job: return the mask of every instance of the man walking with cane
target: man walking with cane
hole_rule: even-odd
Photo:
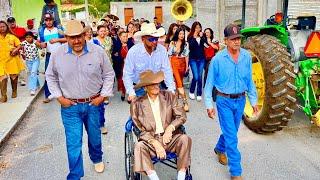
[[[237,134],[244,110],[246,99],[246,94],[247,94],[255,115],[258,111],[257,102],[257,94],[255,85],[252,78],[252,62],[250,53],[244,49],[240,48],[241,40],[240,30],[238,26],[231,24],[224,29],[225,42],[227,46],[227,48],[217,54],[212,60],[210,65],[207,79],[204,91],[205,101],[208,116],[213,119],[215,116],[215,112],[212,101],[212,92],[215,86],[216,99],[216,103],[220,126],[222,133],[214,150],[218,157],[220,163],[224,165],[228,165],[232,180],[242,180],[241,156],[237,146],[238,146],[238,139]]]

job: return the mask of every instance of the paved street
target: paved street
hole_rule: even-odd
[[[283,131],[270,135],[258,135],[249,131],[242,123],[239,134],[240,148],[242,155],[242,162],[244,171],[243,175],[245,179],[261,179],[265,180],[278,179],[301,179],[316,180],[320,178],[320,130],[311,126],[308,122],[303,120],[305,116],[298,111],[295,116],[289,127]],[[64,135],[64,130],[60,119],[59,106],[55,101],[48,104],[42,104],[42,100],[43,94],[34,104],[31,111],[15,131],[12,136],[0,151],[0,179],[20,180],[23,179],[65,179],[67,172],[67,160]],[[213,152],[213,147],[220,132],[218,122],[210,120],[206,117],[203,102],[192,101],[191,104],[191,111],[188,115],[188,121],[186,125],[187,133],[193,138],[192,159],[192,169],[193,179],[200,180],[229,179],[227,167],[217,164],[216,157]],[[87,153],[87,135],[83,136],[84,141],[83,151],[85,166],[85,175],[84,179],[98,179],[119,180],[125,179],[124,164],[124,125],[129,114],[128,110],[129,105],[120,101],[119,94],[111,99],[111,104],[106,108],[107,124],[109,131],[108,135],[103,136],[104,161],[106,164],[106,171],[102,174],[95,173]],[[161,179],[174,179],[176,175],[174,171],[161,165],[156,167]]]

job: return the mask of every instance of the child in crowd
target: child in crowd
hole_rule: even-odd
[[[59,15],[58,7],[56,3],[55,4],[54,0],[44,0],[45,4],[43,7],[42,12],[40,24],[40,26],[41,28],[44,24],[44,15],[49,13],[50,14],[53,16],[54,20],[54,26],[57,27],[61,26],[61,21]]]
[[[39,45],[36,41],[32,32],[30,31],[28,31],[25,35],[25,39],[22,43],[21,45],[22,45],[24,59],[26,60],[26,64],[28,68],[28,87],[30,91],[30,95],[33,96],[35,95],[36,91],[39,87],[40,85],[38,77],[38,70],[40,62],[38,49]]]

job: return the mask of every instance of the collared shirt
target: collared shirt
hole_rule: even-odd
[[[160,105],[159,96],[154,100],[152,100],[149,96],[148,94],[148,99],[150,103],[153,114],[156,124],[156,129],[155,134],[159,134],[164,132],[164,129],[162,123],[160,112]]]
[[[165,76],[164,82],[168,88],[168,90],[173,92],[175,89],[175,84],[173,80],[173,75],[167,52],[164,46],[158,44],[156,50],[150,55],[146,50],[143,43],[140,43],[133,46],[129,51],[127,55],[124,67],[123,76],[124,84],[127,91],[129,95],[135,95],[135,92],[133,88],[133,83],[139,83],[139,74],[145,71],[148,70],[155,72],[163,71]]]
[[[204,91],[205,103],[207,109],[213,108],[212,97],[212,91],[215,86],[217,90],[223,93],[230,94],[235,94],[245,92],[247,92],[248,97],[250,102],[252,106],[256,105],[257,101],[257,94],[255,85],[252,78],[252,59],[250,53],[246,50],[241,48],[237,63],[234,61],[226,48],[222,51],[217,54],[212,60],[210,64],[208,74]]]
[[[50,91],[53,97],[57,98],[63,96],[67,98],[76,99],[88,98],[97,94],[100,93],[101,96],[105,97],[113,95],[112,91],[114,79],[114,72],[109,60],[106,54],[103,49],[98,46],[88,42],[85,46],[83,54],[79,56],[74,54],[71,49],[68,45],[68,43],[64,44],[58,48],[55,52],[51,54],[49,63],[48,68],[46,71],[46,78],[48,85]]]
[[[49,42],[50,40],[60,38],[59,33],[59,32],[58,28],[54,27],[54,28],[50,30],[47,28],[46,27],[43,33],[44,39],[47,44],[47,52],[52,53],[59,47],[62,45],[60,44],[62,43],[58,42],[52,44]]]

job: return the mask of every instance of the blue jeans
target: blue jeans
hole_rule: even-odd
[[[48,98],[51,94],[49,90],[47,85],[47,81],[45,81],[44,86],[45,98]],[[49,64],[49,58],[50,60],[51,53],[46,53],[45,62],[45,71],[46,71]]]
[[[100,117],[100,127],[104,127],[105,125],[105,106],[106,106],[108,105],[103,102],[99,107],[100,111],[99,113]]]
[[[101,138],[99,110],[99,106],[88,105],[90,103],[78,103],[77,105],[73,105],[69,107],[61,107],[61,115],[63,123],[65,129],[67,152],[68,156],[69,168],[69,173],[66,179],[70,180],[79,179],[84,176],[83,160],[82,155],[82,146],[83,124],[88,134],[88,144],[89,154],[90,158],[94,164],[102,162],[102,147]]]
[[[190,65],[193,76],[190,87],[190,93],[194,93],[195,91],[196,85],[197,87],[197,96],[201,96],[202,94],[202,76],[204,68],[205,63],[205,59],[190,59],[189,63]]]
[[[28,78],[28,86],[29,90],[34,91],[40,86],[38,75],[38,71],[40,62],[39,58],[35,59],[29,60],[26,60],[26,64],[28,68],[29,77]]]
[[[241,155],[238,149],[238,139],[237,135],[239,126],[241,121],[244,110],[246,100],[244,96],[236,99],[232,99],[224,97],[218,95],[216,101],[217,109],[219,120],[220,126],[222,133],[215,148],[216,151],[227,154],[228,160],[229,171],[232,176],[240,176],[242,172],[241,163]]]

